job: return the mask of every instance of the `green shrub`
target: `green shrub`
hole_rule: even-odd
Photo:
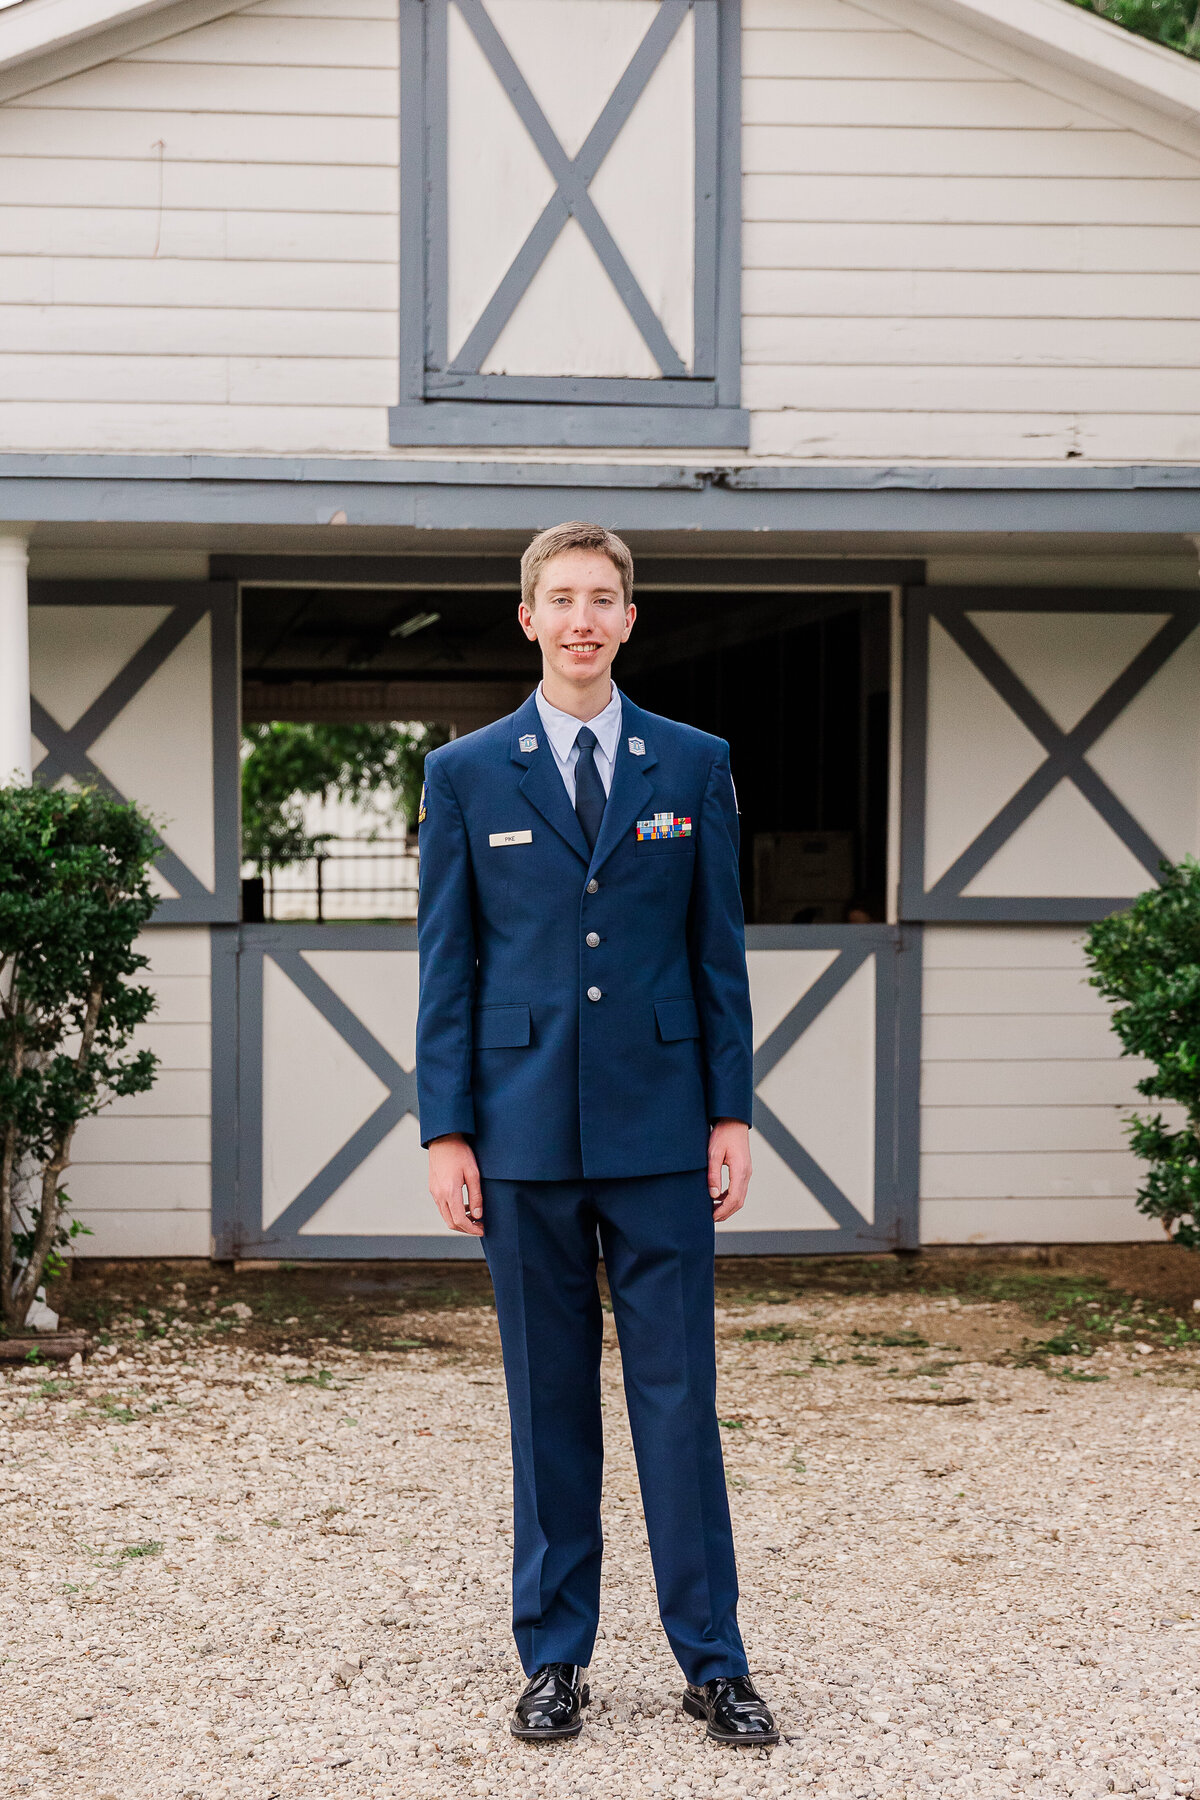
[[[130,1038],[155,1006],[152,991],[130,981],[148,962],[133,945],[155,909],[148,873],[160,843],[150,822],[134,807],[94,789],[68,792],[0,786],[0,1297],[4,1326],[18,1332],[44,1275],[73,1231],[63,1218],[67,1199],[62,1182],[77,1124],[117,1097],[145,1091],[153,1084],[157,1060],[148,1050],[129,1052]]]
[[[1129,909],[1091,926],[1084,944],[1092,983],[1114,1006],[1112,1025],[1126,1054],[1147,1059],[1154,1067],[1136,1086],[1147,1099],[1176,1103],[1185,1111],[1183,1127],[1171,1130],[1160,1113],[1128,1120],[1130,1147],[1149,1166],[1138,1195],[1138,1208],[1160,1221],[1173,1242],[1200,1249],[1200,863],[1190,857],[1176,865],[1162,864],[1161,885],[1140,896]]]

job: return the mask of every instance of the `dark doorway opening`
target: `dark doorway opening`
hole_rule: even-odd
[[[886,917],[889,768],[890,594],[869,592],[658,587],[654,577],[638,581],[639,622],[615,666],[616,681],[637,704],[727,738],[742,820],[742,890],[749,923],[864,923]],[[518,630],[516,567],[507,557],[486,584],[464,569],[461,586],[422,581],[402,586],[247,586],[242,589],[244,709],[247,720],[345,721],[360,719],[429,721],[464,733],[512,711],[532,690],[540,673],[537,655]]]

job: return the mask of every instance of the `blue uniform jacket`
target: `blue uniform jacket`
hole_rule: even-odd
[[[738,872],[738,821],[725,741],[622,702],[622,726],[610,795],[591,857],[532,697],[513,715],[436,750],[427,757],[420,837],[418,1087],[422,1143],[452,1132],[469,1135],[484,1176],[520,1180],[632,1177],[699,1168],[706,1164],[709,1122],[720,1117],[752,1119],[752,1031]]]

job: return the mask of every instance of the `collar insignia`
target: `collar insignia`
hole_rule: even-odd
[[[538,739],[535,734],[530,733],[521,736],[518,741],[519,750],[524,753],[535,752],[538,748]]]
[[[642,738],[635,736],[631,736],[628,740],[628,748],[630,753],[635,756],[641,756],[645,755],[645,744]]]

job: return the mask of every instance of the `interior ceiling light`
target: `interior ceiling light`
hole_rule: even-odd
[[[390,629],[388,637],[406,639],[438,622],[441,616],[439,612],[426,611],[416,613]]]

